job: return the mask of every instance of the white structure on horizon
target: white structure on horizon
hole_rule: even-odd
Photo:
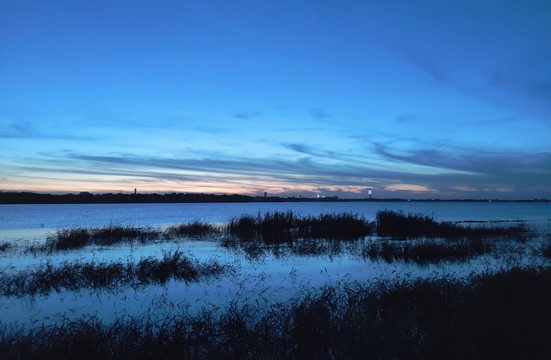
[[[368,190],[368,194],[370,200],[372,197],[372,189],[370,188]]]

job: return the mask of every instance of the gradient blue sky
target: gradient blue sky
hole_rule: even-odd
[[[348,198],[365,198],[369,187],[377,197],[446,198],[551,198],[551,1],[424,1],[230,1],[201,0],[59,1],[0,0],[0,190],[61,191],[121,191],[190,192],[297,195],[337,195]]]

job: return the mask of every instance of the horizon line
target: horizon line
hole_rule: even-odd
[[[113,192],[109,191],[103,192],[75,191],[66,191],[46,192],[19,190],[7,190],[1,189],[0,194],[32,194],[39,195],[62,196],[70,195],[81,196],[85,194],[89,194],[95,196],[110,195],[108,194],[129,196],[150,195],[166,196],[167,195],[195,195],[218,196],[238,196],[247,197],[253,199],[269,199],[296,200],[355,201],[399,201],[410,202],[433,201],[446,201],[451,202],[456,201],[491,202],[495,201],[500,202],[551,202],[551,199],[544,198],[520,199],[481,198],[421,198],[399,197],[388,197],[380,198],[374,197],[352,198],[347,198],[336,195],[334,196],[322,196],[314,197],[291,195],[268,195],[260,194],[256,195],[233,193],[175,192],[141,192],[123,191]]]

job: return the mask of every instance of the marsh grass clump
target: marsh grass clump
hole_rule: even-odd
[[[522,225],[506,227],[486,227],[482,226],[474,227],[467,227],[449,222],[438,222],[431,216],[420,214],[414,214],[410,213],[406,214],[401,211],[387,210],[377,211],[376,218],[376,230],[378,236],[388,236],[399,239],[404,239],[424,237],[431,238],[483,237],[498,236],[517,236],[528,233],[526,227]]]
[[[212,260],[202,263],[190,255],[186,255],[180,250],[163,252],[163,257],[160,259],[152,257],[141,259],[136,265],[128,264],[129,272],[131,276],[131,284],[165,283],[171,279],[189,281],[193,281],[203,277],[218,276],[232,269],[229,265],[221,265],[217,260]]]
[[[55,326],[37,325],[32,330],[0,329],[0,353],[4,359],[50,358],[63,359],[117,359],[124,358],[147,359],[156,358],[253,359],[363,359],[367,358],[390,359],[516,359],[520,358],[551,359],[551,306],[551,268],[528,269],[514,268],[494,274],[484,274],[462,281],[451,278],[439,278],[375,283],[368,287],[355,283],[342,284],[337,287],[328,286],[262,310],[254,306],[231,306],[218,317],[207,311],[194,315],[186,313],[169,314],[164,318],[146,315],[134,317],[127,316],[107,324],[93,315],[74,320],[65,319]]]
[[[302,221],[303,225],[299,227],[298,232],[299,237],[306,238],[319,238],[341,240],[353,240],[373,234],[375,227],[374,223],[369,221],[364,218],[354,214],[348,213],[342,213],[340,214],[324,214],[317,216],[313,216],[305,217]]]
[[[42,294],[46,294],[53,290],[57,292],[64,290],[72,291],[85,288],[96,289],[114,290],[127,285],[135,287],[152,283],[163,284],[171,279],[189,281],[194,281],[202,277],[217,276],[231,270],[230,265],[223,265],[214,260],[205,263],[201,263],[193,257],[185,255],[182,251],[177,250],[173,252],[164,252],[161,259],[150,257],[144,258],[136,263],[110,262],[93,262],[67,261],[55,266],[49,262],[35,269],[29,270],[24,270],[11,274],[4,274],[0,279],[0,288],[2,296],[19,296]]]
[[[281,212],[275,212],[267,212],[263,215],[259,213],[257,216],[246,215],[230,220],[226,227],[226,232],[247,241],[256,240],[266,243],[275,244],[282,244],[298,239],[311,239],[315,238],[322,239],[351,240],[360,238],[372,234],[375,226],[364,218],[357,215],[345,213],[343,214],[322,214],[318,216],[308,216],[304,217],[291,211]]]
[[[58,229],[55,234],[51,234],[47,236],[46,241],[45,250],[61,250],[76,249],[91,245],[107,246],[126,241],[139,241],[143,243],[148,241],[157,240],[162,237],[167,240],[183,237],[196,237],[219,233],[219,229],[212,224],[202,223],[198,221],[189,223],[170,226],[163,232],[157,228],[149,227],[138,227],[118,225],[110,225],[105,227],[89,228]]]
[[[0,244],[0,252],[2,252],[6,251],[12,247],[12,244],[8,242],[5,242]]]
[[[199,262],[188,256],[186,256],[180,251],[173,252],[165,252],[162,259],[158,259],[151,257],[140,260],[136,266],[132,267],[132,271],[137,281],[144,284],[153,283],[165,283],[171,278],[179,280],[191,281],[201,276],[210,275],[219,275],[224,268],[214,261],[210,266],[201,266]]]
[[[197,220],[192,222],[184,224],[173,225],[168,227],[163,234],[166,239],[172,239],[178,237],[187,237],[185,236],[199,237],[219,233],[219,229],[211,224],[201,222]]]
[[[143,242],[150,240],[154,240],[158,239],[160,235],[160,231],[154,228],[148,227],[139,228],[130,226],[116,225],[110,225],[106,227],[91,229],[91,242],[98,245],[108,245],[127,240],[127,241],[136,240]]]
[[[73,229],[58,229],[55,235],[48,235],[46,239],[46,246],[48,249],[59,250],[63,250],[79,248],[83,247],[90,244],[91,236],[89,229],[85,228],[75,228]]]
[[[246,241],[254,240],[258,240],[262,242],[273,243],[284,243],[292,240],[299,225],[300,216],[292,211],[280,212],[266,212],[263,216],[260,212],[256,217],[251,215],[244,215],[238,218],[231,219],[226,226],[226,233],[236,236]]]
[[[138,228],[130,226],[116,225],[109,224],[109,226],[97,228],[84,228],[58,229],[55,234],[47,235],[45,248],[49,250],[61,250],[76,249],[91,245],[99,245],[103,246],[110,245],[124,241],[128,241],[137,240],[143,242],[158,239],[161,232],[157,229],[148,227],[142,228]]]
[[[249,215],[244,215],[238,218],[234,218],[229,221],[225,228],[226,232],[231,235],[234,235],[242,239],[247,240],[252,240],[257,235],[260,230],[260,224],[261,219],[259,214],[257,219],[253,216]]]
[[[410,237],[418,237],[423,235],[436,236],[438,224],[432,217],[425,215],[408,213],[407,215],[400,211],[386,210],[376,212],[376,230],[378,236],[390,236],[407,238]]]
[[[343,251],[343,242],[352,243],[372,234],[375,227],[373,223],[360,216],[348,213],[338,214],[322,214],[318,216],[302,216],[291,211],[283,212],[277,212],[254,215],[246,215],[232,219],[224,228],[226,236],[222,242],[222,246],[244,252],[250,259],[259,259],[268,253],[280,257],[294,254],[302,256],[314,255],[337,255]]]

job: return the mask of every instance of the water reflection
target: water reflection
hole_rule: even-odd
[[[377,257],[365,256],[364,250],[370,245],[383,241],[373,235],[354,241],[326,241],[318,239],[311,239],[272,246],[256,246],[253,250],[251,244],[232,242],[227,238],[192,239],[144,244],[139,243],[121,244],[109,247],[89,247],[82,250],[56,252],[48,254],[25,253],[19,250],[6,250],[2,256],[2,270],[7,274],[42,265],[48,261],[53,267],[65,261],[96,262],[122,261],[135,263],[147,257],[162,257],[163,252],[181,250],[188,252],[199,261],[214,259],[222,264],[232,266],[236,271],[224,273],[195,282],[178,281],[173,279],[161,285],[148,285],[133,287],[128,284],[122,284],[114,289],[53,290],[46,295],[26,296],[1,296],[0,316],[3,325],[31,327],[36,323],[54,324],[62,317],[76,318],[86,315],[95,315],[107,322],[114,321],[121,316],[165,316],[185,309],[193,314],[208,309],[215,312],[227,310],[229,306],[266,306],[286,301],[301,294],[314,293],[324,285],[337,286],[345,282],[358,282],[366,284],[384,281],[406,281],[422,278],[437,278],[449,276],[463,278],[476,273],[489,273],[524,265],[547,265],[549,261],[541,256],[541,245],[550,242],[549,236],[542,236],[523,242],[502,239],[495,241],[491,252],[485,252],[459,262],[450,260],[419,263],[411,261],[386,261]]]

